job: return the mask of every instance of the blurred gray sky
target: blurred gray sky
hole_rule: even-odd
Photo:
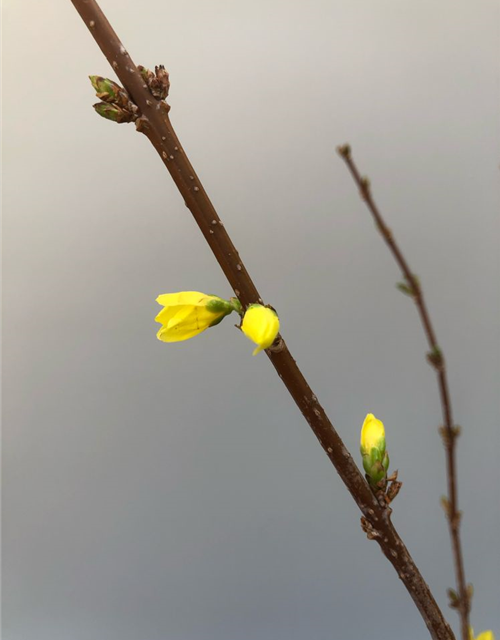
[[[155,340],[156,295],[190,288],[229,297],[231,291],[167,173],[144,137],[95,116],[89,74],[109,75],[111,70],[69,1],[4,1],[4,338],[3,579],[5,640],[342,640],[420,640],[428,634],[412,602],[377,546],[361,533],[357,509],[263,353],[252,359],[252,345],[234,329],[232,319],[186,343],[167,345]],[[476,630],[500,629],[498,469],[499,297],[499,4],[495,1],[255,0],[251,2],[186,0],[182,2],[103,0],[102,7],[137,64],[165,64],[171,75],[171,118],[182,142],[263,296],[278,310],[288,345],[351,452],[357,453],[360,424],[368,411],[385,421],[392,468],[398,468],[405,487],[395,503],[394,521],[455,629],[457,616],[447,608],[445,589],[454,583],[447,528],[438,500],[445,491],[444,454],[437,433],[440,411],[435,377],[425,361],[425,341],[412,303],[394,289],[399,274],[334,147],[349,140],[361,170],[370,175],[377,201],[424,286],[439,339],[447,356],[455,420],[464,427],[458,453],[466,574],[475,587],[472,621]]]

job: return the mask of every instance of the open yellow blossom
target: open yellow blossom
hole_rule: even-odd
[[[241,329],[248,338],[258,345],[253,352],[254,355],[271,346],[278,334],[280,326],[279,318],[274,310],[259,304],[253,304],[248,307],[242,321]]]
[[[157,334],[158,339],[165,342],[174,342],[186,340],[195,336],[212,326],[219,323],[223,318],[234,310],[234,306],[228,301],[215,296],[193,291],[180,292],[160,295],[157,299],[158,304],[165,306],[156,316],[155,321],[163,324]]]
[[[383,423],[370,413],[366,417],[362,426],[360,442],[360,449],[362,456],[363,466],[370,484],[377,486],[380,481],[386,477],[389,464],[389,457],[386,450],[385,431]]]
[[[495,640],[494,634],[491,630],[485,631],[481,633],[476,637],[474,637],[474,632],[472,628],[470,628],[470,640]]]

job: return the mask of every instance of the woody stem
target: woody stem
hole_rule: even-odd
[[[235,293],[245,309],[250,304],[262,301],[260,296],[175,133],[168,116],[158,100],[152,97],[132,60],[95,0],[71,0],[75,7],[141,114],[139,128],[150,140],[170,174]],[[414,601],[423,618],[433,640],[454,640],[454,636],[431,592],[390,520],[390,509],[379,504],[316,397],[307,383],[281,336],[276,345],[266,352],[274,367],[361,511],[373,538],[378,542],[384,554],[395,569]]]

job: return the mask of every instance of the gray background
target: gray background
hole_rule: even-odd
[[[155,340],[156,295],[190,288],[226,296],[232,293],[165,169],[144,137],[95,116],[88,73],[110,75],[110,69],[69,1],[4,2],[4,432],[4,640],[359,640],[418,640],[429,637],[417,611],[389,564],[361,532],[357,509],[266,358],[251,356],[252,344],[234,329],[232,319],[187,343],[167,345]],[[444,455],[437,431],[441,412],[433,372],[425,361],[425,342],[413,305],[393,287],[400,276],[334,147],[349,140],[362,170],[371,176],[377,200],[423,283],[438,335],[447,356],[456,421],[463,426],[458,458],[467,578],[476,586],[472,620],[477,631],[491,627],[500,634],[498,529],[499,383],[499,3],[492,1],[215,1],[103,0],[102,6],[137,64],[165,63],[171,74],[171,117],[182,142],[262,294],[280,312],[283,336],[352,453],[357,451],[360,425],[369,410],[385,422],[393,469],[398,468],[405,487],[395,503],[394,521],[454,627],[458,619],[447,607],[445,589],[454,583],[447,529],[438,499],[445,491]]]

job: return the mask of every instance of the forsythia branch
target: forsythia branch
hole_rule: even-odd
[[[136,128],[150,140],[170,174],[240,302],[243,313],[250,305],[262,303],[259,294],[200,181],[186,155],[173,129],[168,114],[169,106],[153,93],[153,74],[137,68],[95,0],[72,0],[73,4],[116,73],[137,111]],[[278,335],[277,341],[265,352],[361,511],[364,525],[394,568],[417,606],[433,640],[454,640],[454,635],[423,578],[390,519],[390,509],[385,501],[381,505],[350,455],[315,395],[310,388],[282,338]],[[164,86],[168,82],[163,74]],[[249,326],[249,335],[253,332]]]
[[[471,586],[466,586],[464,567],[459,528],[460,524],[460,513],[458,509],[455,444],[461,429],[452,422],[452,410],[447,378],[445,359],[436,338],[419,280],[410,269],[406,260],[392,233],[387,226],[372,196],[370,181],[360,174],[353,160],[350,146],[346,144],[336,149],[345,162],[382,236],[402,271],[404,281],[396,284],[400,290],[414,299],[430,349],[427,355],[428,362],[435,369],[437,376],[444,423],[440,430],[446,453],[447,467],[448,491],[449,496],[441,502],[446,505],[445,510],[449,525],[458,592],[453,591],[456,597],[450,600],[450,607],[458,609],[460,616],[462,640],[469,640],[470,629],[469,622],[469,615],[472,593]]]

